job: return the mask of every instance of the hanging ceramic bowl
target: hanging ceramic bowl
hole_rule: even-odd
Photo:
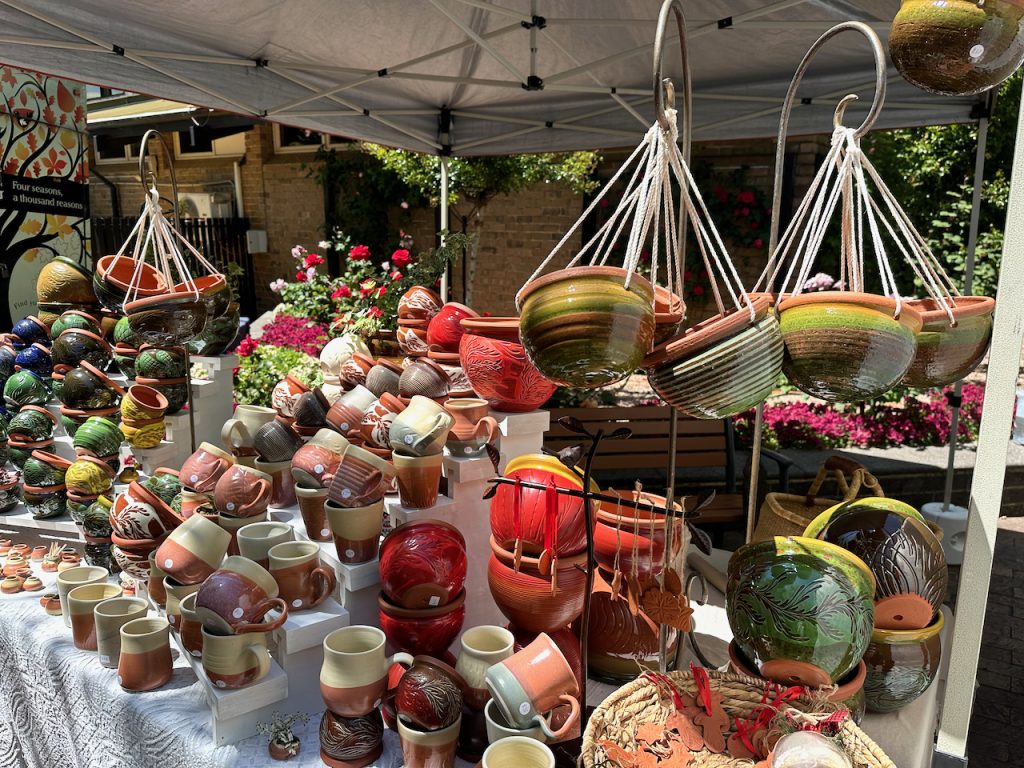
[[[952,326],[944,307],[933,299],[915,300],[907,303],[921,314],[923,325],[917,336],[917,350],[910,368],[903,380],[903,385],[920,388],[944,387],[962,379],[978,366],[987,352],[991,339],[995,300],[990,297],[955,297],[952,312],[957,325]]]
[[[53,363],[49,349],[38,341],[17,352],[15,360],[15,370],[29,370],[44,378],[50,376],[53,371]]]
[[[61,390],[61,403],[70,409],[92,410],[109,408],[117,406],[125,390],[96,367],[84,360],[79,367],[74,368],[65,374]]]
[[[193,278],[194,288],[188,283],[179,283],[173,287],[173,292],[195,298],[195,292],[198,291],[200,301],[206,305],[208,319],[217,318],[225,314],[232,300],[230,288],[224,274],[210,274]]]
[[[925,523],[912,517],[877,508],[859,507],[835,515],[821,532],[819,538],[842,547],[860,558],[872,572],[876,580],[874,628],[894,630],[923,629],[931,623],[947,594],[948,571],[942,546]]]
[[[771,300],[769,294],[753,294],[750,298],[756,314],[752,324],[748,308],[729,311],[701,323],[655,349],[644,361],[650,383],[659,396],[686,416],[702,419],[724,419],[745,411],[763,401],[772,391],[782,370],[783,342],[777,319],[771,311]]]
[[[90,305],[97,303],[91,282],[92,276],[88,270],[76,261],[63,256],[56,256],[45,264],[40,271],[36,283],[37,301],[42,304],[63,303]]]
[[[967,96],[987,90],[1006,80],[1024,61],[1024,7],[1011,0],[991,0],[984,2],[969,0],[904,0],[892,23],[889,39],[889,50],[896,67],[906,80],[924,90],[948,96]]]
[[[196,338],[187,342],[186,345],[191,354],[203,356],[218,356],[224,354],[232,345],[238,333],[241,321],[240,316],[240,305],[236,302],[231,302],[223,314],[208,320],[205,328]]]
[[[50,342],[50,334],[48,328],[41,320],[36,317],[29,315],[15,323],[12,329],[13,334],[16,336],[26,345],[36,342],[47,344]]]
[[[137,294],[138,299],[159,296],[167,293],[167,284],[165,278],[156,268],[145,262],[141,263],[127,256],[108,255],[102,257],[97,261],[96,270],[93,276],[93,287],[96,297],[105,308],[114,313],[120,313],[127,294],[133,283],[133,277],[138,269],[138,274],[133,291],[133,296]]]
[[[941,634],[945,623],[941,610],[927,628],[912,630],[891,630],[875,629],[864,656],[867,672],[865,688],[868,709],[874,712],[887,713],[899,710],[918,698],[932,684],[941,663]]]
[[[186,373],[186,357],[184,348],[176,346],[160,346],[144,345],[139,350],[136,362],[136,370],[138,375],[144,378],[166,379],[184,377]]]
[[[164,345],[181,344],[194,338],[202,332],[206,325],[208,314],[207,304],[194,293],[165,293],[134,300],[124,305],[124,310],[128,318],[128,322],[133,332],[146,343]]]
[[[727,617],[738,647],[756,666],[761,675],[787,685],[798,684],[818,687],[840,681],[858,664],[870,640],[874,619],[874,577],[863,561],[841,547],[818,540],[799,537],[776,537],[746,545],[735,552],[728,563]]]
[[[597,266],[564,269],[532,280],[521,291],[520,335],[528,357],[544,377],[560,385],[593,388],[619,381],[634,372],[652,348],[655,333],[654,288],[645,278],[617,267]],[[629,286],[624,285],[629,276]]]
[[[112,359],[113,353],[111,347],[100,335],[84,329],[68,329],[53,341],[52,352],[53,365],[78,366],[82,360],[87,360],[98,368],[105,369]]]
[[[137,349],[142,346],[143,342],[132,330],[127,317],[123,316],[117,320],[113,331],[112,338],[115,345]]]
[[[136,376],[136,361],[139,354],[138,350],[127,347],[115,346],[113,349],[113,356],[114,362],[122,374],[129,380],[133,380]]]
[[[15,435],[17,439],[25,441],[36,441],[48,439],[53,436],[53,431],[57,424],[57,420],[49,410],[42,406],[26,405],[12,417],[7,428],[7,434]]]
[[[13,373],[6,381],[3,391],[3,397],[8,408],[15,412],[25,405],[45,405],[50,399],[50,392],[44,379],[31,371],[24,370]]]
[[[903,302],[899,319],[895,318],[896,301],[885,296],[852,292],[827,291],[796,295],[782,300],[778,306],[781,329],[785,346],[783,370],[792,383],[806,393],[830,402],[859,402],[879,396],[897,384],[911,367],[916,351],[916,337],[922,326],[921,316],[914,308]]]
[[[50,328],[51,338],[56,338],[64,331],[70,329],[87,330],[99,335],[101,334],[100,321],[88,313],[78,310],[71,310],[63,312]]]

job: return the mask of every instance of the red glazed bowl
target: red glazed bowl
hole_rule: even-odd
[[[558,530],[556,552],[561,557],[579,553],[586,548],[586,526],[582,499],[559,495],[557,506]],[[523,553],[537,555],[543,551],[547,508],[546,491],[521,487],[521,524],[520,531],[523,543]],[[515,512],[515,486],[510,484],[500,484],[490,504],[490,523],[492,534],[501,545],[512,550],[516,539]],[[557,487],[582,490],[582,483],[569,478],[567,470],[565,475],[536,467],[524,467],[506,471],[506,477],[543,485],[553,481]]]
[[[392,604],[382,592],[379,598],[379,623],[393,649],[414,655],[443,656],[461,631],[465,618],[465,591],[462,591],[450,604],[435,608],[419,609],[409,609]]]
[[[398,607],[409,609],[436,608],[449,605],[463,590],[467,571],[467,560],[465,540],[459,530],[449,523],[438,520],[420,520],[399,526],[390,532],[380,545],[379,564],[382,590],[388,601]]]
[[[605,495],[618,496],[622,499],[621,504],[602,502],[597,514],[594,533],[595,553],[598,564],[608,572],[614,571],[616,551],[619,551],[619,568],[624,573],[632,572],[634,546],[637,552],[636,565],[640,575],[660,574],[663,569],[664,550],[666,538],[665,515],[634,508],[634,492],[625,490],[608,490]],[[641,492],[640,502],[660,506],[665,504],[664,497]],[[674,552],[678,552],[681,542],[680,521],[675,522]]]
[[[515,413],[532,411],[544,404],[554,393],[556,385],[544,378],[527,358],[519,337],[519,319],[515,317],[481,317],[461,320],[464,332],[458,348],[464,372],[475,392],[488,401],[496,411]]]
[[[544,632],[550,634],[566,627],[580,615],[583,609],[586,580],[585,574],[576,567],[586,563],[586,553],[557,559],[557,587],[552,591],[551,579],[540,574],[538,558],[522,556],[518,573],[514,568],[514,556],[511,550],[501,547],[492,535],[490,539],[492,554],[488,564],[488,584],[494,600],[499,609],[519,631],[534,633]]]
[[[436,346],[447,352],[458,352],[461,339],[464,333],[460,320],[477,318],[478,314],[473,310],[465,305],[453,302],[448,302],[442,306],[441,310],[431,319],[427,327],[427,343],[432,348]]]

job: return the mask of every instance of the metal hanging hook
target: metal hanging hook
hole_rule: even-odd
[[[691,73],[686,42],[684,13],[681,0],[664,0],[660,11],[653,49],[653,79],[654,101],[656,119],[663,130],[670,131],[671,125],[666,113],[666,108],[674,108],[675,90],[671,80],[663,75],[663,58],[670,12],[674,16],[677,28],[682,70],[682,118],[679,122],[680,144],[684,159],[689,160],[692,118],[692,92]]]
[[[181,222],[178,201],[178,189],[173,157],[166,140],[161,132],[155,129],[150,129],[142,136],[139,152],[139,179],[147,195],[152,187],[157,187],[158,181],[156,173],[145,166],[150,138],[155,137],[159,142],[166,159],[172,187],[172,208],[174,215],[175,227],[179,232],[181,228]],[[146,185],[148,179],[151,185]]]
[[[843,127],[843,120],[847,107],[860,98],[855,94],[847,94],[839,103],[836,108],[833,118],[833,126],[837,129]]]

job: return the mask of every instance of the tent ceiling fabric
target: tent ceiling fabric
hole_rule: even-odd
[[[132,0],[0,0],[0,61],[98,84],[248,115],[343,136],[436,153],[447,143],[454,154],[467,155],[600,148],[635,144],[653,119],[650,58],[660,0],[414,0],[218,0]],[[788,81],[809,45],[832,24],[855,18],[872,24],[884,38],[898,3],[893,0],[774,0],[692,0],[686,4],[690,61],[693,69],[695,140],[773,136]],[[829,43],[812,66],[798,95],[808,101],[794,111],[791,134],[828,132],[835,103],[848,92],[860,93],[862,106],[870,102],[873,64],[865,39],[845,33]],[[968,121],[978,98],[945,98],[924,93],[902,80],[890,64],[888,100],[878,128]],[[671,22],[664,69],[678,83],[682,72]],[[441,137],[442,111],[451,109],[450,135]],[[540,90],[524,89],[532,75],[540,80]],[[850,109],[849,124],[865,112]]]

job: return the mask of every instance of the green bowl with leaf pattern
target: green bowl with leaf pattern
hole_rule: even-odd
[[[745,656],[753,662],[762,676],[788,685],[797,684],[818,687],[835,683],[851,672],[861,659],[870,640],[874,621],[875,579],[863,561],[841,547],[819,540],[802,537],[775,537],[743,546],[733,554],[728,566],[727,615],[736,643]]]

